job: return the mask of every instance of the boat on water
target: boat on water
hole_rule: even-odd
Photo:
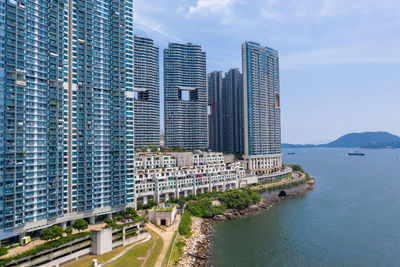
[[[289,152],[286,154],[291,155],[295,155],[295,152]]]
[[[354,151],[351,151],[347,154],[350,156],[365,156],[365,153],[358,151],[352,152]]]

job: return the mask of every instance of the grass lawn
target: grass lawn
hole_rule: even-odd
[[[107,267],[122,267],[141,266],[144,262],[144,266],[152,267],[154,266],[161,251],[163,246],[163,241],[159,235],[152,231],[148,229],[148,232],[152,235],[152,239],[148,241],[133,248],[129,251],[123,256],[117,260],[107,265]]]
[[[185,243],[178,233],[175,234],[178,235],[174,246],[172,252],[169,266],[175,266],[178,264],[180,259],[183,255],[183,249]],[[169,257],[175,236],[174,235],[174,239],[172,240],[163,265],[163,267],[167,267],[168,260],[168,256]]]
[[[93,266],[92,261],[93,259],[97,259],[99,264],[107,261],[116,256],[120,253],[126,248],[133,244],[142,241],[140,240],[138,241],[133,243],[122,247],[117,248],[109,252],[102,255],[90,255],[81,259],[72,262],[66,265],[63,266],[66,267],[78,267],[76,266],[83,267],[89,267]]]

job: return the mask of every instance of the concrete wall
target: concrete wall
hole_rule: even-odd
[[[267,191],[259,194],[263,198],[270,198],[278,196],[281,191],[283,191],[287,194],[289,194],[301,192],[307,189],[307,185],[306,183],[282,189],[278,189],[270,191]]]
[[[153,223],[159,225],[161,225],[161,220],[165,220],[166,222],[166,226],[170,226],[173,222],[175,218],[177,213],[177,210],[176,205],[171,212],[164,211],[166,212],[160,212],[156,210],[159,208],[155,208],[155,210],[149,210],[148,212],[149,216],[149,220]]]
[[[58,259],[46,264],[40,266],[47,267],[58,267],[67,263],[77,260],[90,254],[91,249],[89,248],[87,248],[66,256]],[[30,264],[28,265],[26,265],[27,266],[33,266]],[[23,266],[26,266],[24,265],[20,265]]]
[[[103,254],[112,250],[112,229],[110,228],[104,228],[106,229],[97,230],[93,230],[92,233],[92,254],[99,255]]]

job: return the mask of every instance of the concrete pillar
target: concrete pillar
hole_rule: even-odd
[[[107,217],[108,219],[112,219],[112,213],[108,213],[110,214],[107,214]]]
[[[89,217],[89,221],[91,225],[95,224],[95,216],[91,216],[93,217]]]
[[[169,193],[166,193],[165,196],[165,201],[169,201]]]
[[[147,196],[143,196],[143,203],[145,206],[148,202],[148,197]]]
[[[125,244],[126,236],[125,238],[126,234],[126,227],[123,227],[122,230],[123,244],[124,246]]]
[[[96,255],[100,255],[110,251],[112,250],[112,229],[110,228],[104,228],[106,229],[97,230],[93,230],[92,235],[92,254]]]
[[[188,195],[188,191],[186,190],[184,190],[184,197],[187,197]]]
[[[67,223],[66,222],[62,222],[61,225],[61,227],[64,231],[66,229],[67,225]]]

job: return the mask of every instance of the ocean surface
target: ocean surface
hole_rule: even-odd
[[[316,185],[314,191],[302,197],[284,200],[273,208],[258,215],[235,221],[217,223],[213,244],[213,255],[211,260],[213,266],[400,266],[400,149],[390,150],[366,150],[366,157],[347,156],[349,149],[329,148],[313,148],[311,149],[287,149],[283,151],[284,162],[289,164],[298,163],[312,176],[316,178]],[[287,155],[288,152],[295,152],[295,155]]]

